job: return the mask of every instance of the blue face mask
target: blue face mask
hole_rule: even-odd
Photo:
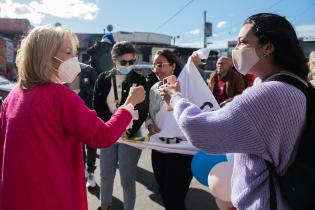
[[[126,75],[130,73],[134,67],[133,65],[127,67],[125,66],[116,66],[116,68],[121,74]]]

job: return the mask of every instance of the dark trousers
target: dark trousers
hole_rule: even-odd
[[[96,149],[90,147],[86,145],[83,145],[83,154],[84,162],[84,166],[87,165],[87,171],[90,173],[94,173],[94,171],[96,168],[95,164],[96,162]]]
[[[185,198],[192,178],[191,165],[192,155],[188,155],[172,153],[162,153],[152,149],[152,155],[151,157],[153,170],[159,189],[166,210],[186,210],[185,202]]]

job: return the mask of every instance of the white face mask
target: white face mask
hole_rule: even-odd
[[[233,64],[238,71],[242,74],[244,75],[248,74],[249,70],[261,59],[257,56],[257,54],[254,47],[249,47],[251,48],[246,48],[236,49],[232,50],[232,56]]]
[[[59,79],[62,81],[60,82],[69,83],[73,82],[76,77],[81,71],[80,65],[77,57],[73,57],[64,61],[56,57],[53,57],[56,59],[61,62],[62,62],[59,67],[58,70]]]

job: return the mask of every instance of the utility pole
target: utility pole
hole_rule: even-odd
[[[204,25],[203,23],[204,27],[204,48],[208,47],[207,46],[207,42],[206,29],[206,13],[207,13],[205,9],[204,11]]]
[[[179,35],[175,36],[172,37],[173,41],[173,45],[175,45],[176,38],[177,39],[181,38],[180,37]]]
[[[204,11],[204,48],[206,48],[208,44],[212,44],[208,42],[207,41],[207,37],[211,37],[212,35],[212,24],[211,22],[207,22],[206,19],[206,11]]]

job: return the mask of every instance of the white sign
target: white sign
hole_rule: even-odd
[[[169,152],[185,154],[194,154],[198,151],[185,137],[178,126],[172,112],[167,112],[164,105],[156,115],[156,124],[161,130],[161,132],[150,137],[150,141],[137,143],[122,141],[124,140],[119,140],[120,143],[124,143],[141,149],[146,148],[158,150],[164,152]],[[219,105],[208,87],[205,83],[203,79],[198,70],[191,60],[191,56],[187,63],[182,70],[177,80],[179,81],[182,95],[186,98],[191,102],[199,107],[204,111],[212,111],[218,109]],[[209,54],[210,49],[202,49],[197,51],[201,59],[207,59]]]

